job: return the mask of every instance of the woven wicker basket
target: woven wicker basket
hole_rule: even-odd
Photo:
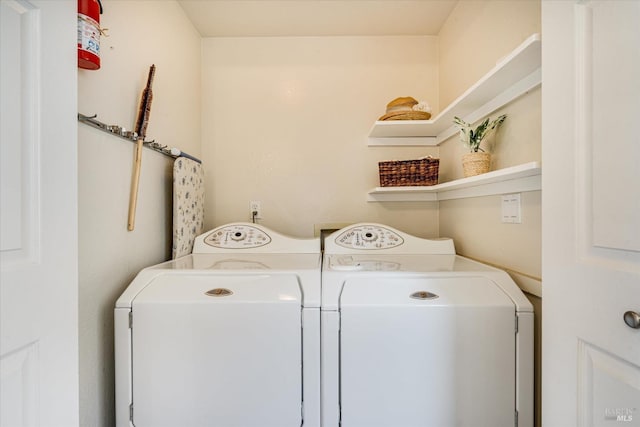
[[[438,183],[438,179],[439,159],[432,158],[431,157],[415,160],[391,161],[379,162],[379,170],[380,184],[382,187],[395,186],[430,186]]]

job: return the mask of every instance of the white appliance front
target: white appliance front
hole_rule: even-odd
[[[117,301],[115,310],[116,422],[117,427],[210,426],[239,427],[320,427],[320,239],[297,239],[281,235],[258,225],[238,223],[224,226],[198,237],[193,254],[142,270]],[[275,252],[268,252],[272,243]]]
[[[456,256],[451,240],[429,240],[417,238],[379,224],[358,224],[334,233],[326,239],[323,267],[322,312],[322,427],[420,427],[424,426],[489,427],[513,426],[520,417],[519,426],[533,426],[533,315],[531,305],[505,272]]]
[[[133,394],[135,426],[212,426],[245,427],[252,426],[301,426],[302,343],[301,292],[295,276],[271,276],[267,275],[212,277],[198,275],[180,278],[178,283],[170,276],[162,276],[156,279],[137,296],[133,303]]]
[[[462,281],[455,278],[352,278],[345,282],[340,302],[340,371],[341,425],[350,427],[397,426],[435,426],[464,425],[509,426],[514,421],[513,408],[515,399],[514,308],[508,297],[485,278],[468,278]]]

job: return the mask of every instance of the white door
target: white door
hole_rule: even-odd
[[[76,113],[77,95],[75,46],[76,32],[76,2],[72,0],[58,1],[0,0],[0,116],[1,202],[0,261],[0,427],[36,426],[69,427],[78,426],[77,258],[77,187],[76,170],[77,132]]]
[[[627,321],[632,326],[634,314],[640,311],[640,1],[546,1],[542,0],[543,65],[542,142],[543,152],[543,310],[542,419],[544,427],[597,426],[640,426],[640,330],[627,325],[622,317],[627,313]]]

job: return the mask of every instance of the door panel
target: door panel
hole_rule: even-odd
[[[75,2],[68,0],[50,1],[0,0],[0,157],[1,161],[0,202],[1,211],[0,254],[0,426],[13,427],[37,425],[73,426],[78,424],[77,297],[77,221],[76,148],[77,134],[76,113]]]
[[[640,63],[638,59],[640,11],[639,2],[618,2],[614,7],[607,2],[596,1],[579,6],[576,38],[578,49],[577,81],[584,100],[579,106],[582,110],[578,124],[584,134],[580,137],[588,148],[585,153],[589,158],[583,164],[583,170],[579,173],[591,181],[593,191],[589,206],[584,206],[591,211],[591,216],[583,225],[591,230],[592,245],[617,250],[640,251],[640,222],[637,217],[640,210],[640,199],[637,192],[637,167],[640,156],[640,147],[635,129],[640,108]],[[587,192],[583,196],[586,201],[589,197],[589,187],[583,187]],[[636,143],[629,144],[629,138]]]
[[[587,426],[600,425],[605,426],[614,421],[632,423],[635,415],[637,424],[638,397],[640,389],[640,375],[638,375],[638,366],[628,362],[607,351],[580,341],[578,352],[578,367],[581,379],[578,385],[578,424]]]
[[[640,152],[636,120],[640,113],[640,84],[637,77],[640,73],[640,2],[630,1],[542,1],[543,43],[543,166],[543,368],[543,425],[550,427],[613,425],[612,421],[625,421],[625,425],[640,426],[640,416],[637,403],[640,399],[640,329],[629,328],[622,319],[626,311],[640,312],[640,231],[638,217],[640,210],[640,170],[637,165]],[[611,417],[618,414],[630,416],[620,420]]]
[[[1,202],[2,206],[0,244],[3,276],[2,285],[2,345],[0,357],[0,426],[20,426],[33,424],[37,417],[37,383],[38,333],[25,316],[30,313],[14,302],[23,300],[30,286],[16,282],[4,283],[9,271],[21,271],[24,266],[30,264],[39,265],[37,240],[31,237],[38,235],[39,199],[37,195],[38,172],[36,168],[37,142],[37,123],[33,123],[28,111],[38,111],[36,70],[39,45],[36,36],[40,30],[38,9],[29,4],[2,1],[0,5],[1,35],[0,59],[2,112],[0,116],[1,148]],[[17,331],[16,324],[22,325]]]
[[[4,1],[0,3],[2,26],[0,70],[1,74],[2,114],[0,118],[1,145],[0,160],[2,209],[0,243],[3,264],[6,268],[16,263],[34,262],[38,249],[38,240],[33,238],[38,234],[39,215],[38,178],[38,126],[34,114],[38,109],[37,53],[40,49],[39,41],[36,36],[41,30],[38,9],[28,4]]]
[[[32,343],[2,356],[2,369],[0,373],[2,380],[1,384],[2,390],[0,394],[0,426],[23,426],[34,425],[37,418],[37,371],[38,343]]]

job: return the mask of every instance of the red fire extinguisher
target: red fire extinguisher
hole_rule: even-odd
[[[77,35],[78,67],[91,70],[96,70],[100,68],[100,37],[101,33],[100,22],[100,15],[102,12],[102,6],[99,0],[78,0],[78,6],[77,23],[78,21]]]

